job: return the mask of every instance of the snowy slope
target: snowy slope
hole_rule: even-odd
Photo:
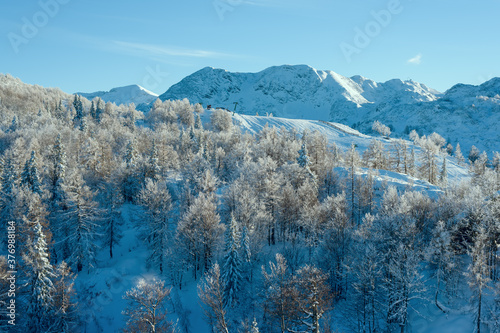
[[[258,132],[265,126],[276,127],[277,129],[284,128],[288,130],[295,128],[299,134],[306,130],[310,132],[318,131],[326,136],[329,142],[346,151],[350,148],[351,144],[355,144],[360,155],[367,149],[373,139],[381,141],[389,153],[392,149],[393,139],[386,139],[379,137],[366,135],[343,124],[315,120],[293,119],[273,117],[243,115],[234,113],[232,116],[234,124],[240,127],[242,130],[253,134]],[[459,166],[455,158],[447,155],[447,164],[448,178],[451,183],[456,183],[469,178],[469,174],[466,167]],[[403,175],[404,181],[404,185],[414,186],[417,182],[423,182],[414,178]],[[380,171],[386,175],[390,182],[401,184],[401,177]],[[409,147],[413,147],[417,156],[421,151],[420,147],[414,146],[412,142],[407,142]],[[203,116],[205,122],[209,122],[211,111],[206,110]],[[441,167],[442,160],[442,156],[437,156],[438,166]],[[433,185],[424,182],[428,188],[434,188],[432,191],[436,190]]]
[[[272,113],[276,116],[299,119],[314,119],[338,122],[352,126],[366,133],[370,133],[372,121],[377,120],[393,128],[396,136],[403,136],[413,129],[417,129],[422,135],[437,132],[447,139],[454,145],[459,141],[465,154],[474,143],[480,150],[495,151],[500,150],[500,78],[493,79],[479,86],[457,85],[443,94],[420,83],[409,80],[403,81],[396,79],[381,83],[360,76],[346,77],[331,71],[321,71],[305,65],[292,66],[286,65],[269,68],[257,73],[232,73],[225,70],[206,67],[182,80],[160,96],[160,100],[188,98],[191,102],[234,110],[237,101],[236,112],[249,115]]]
[[[114,88],[109,91],[99,91],[91,93],[76,93],[90,100],[96,97],[100,97],[103,101],[108,102],[114,103],[117,105],[134,103],[138,109],[144,109],[140,107],[143,107],[157,99],[158,95],[138,85],[131,85],[127,86]]]

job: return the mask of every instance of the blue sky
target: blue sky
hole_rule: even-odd
[[[174,0],[151,1],[43,0],[39,1],[3,1],[0,13],[0,73],[9,73],[29,83],[60,88],[67,92],[106,90],[118,86],[137,84],[160,94],[184,77],[206,66],[211,66],[241,72],[256,72],[273,65],[292,64],[306,64],[318,69],[331,70],[346,76],[361,75],[377,81],[385,81],[393,78],[412,79],[442,91],[457,83],[478,84],[500,74],[499,58],[500,52],[500,0],[475,2],[468,0],[306,0]]]

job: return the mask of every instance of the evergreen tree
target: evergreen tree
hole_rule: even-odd
[[[226,307],[233,307],[237,301],[238,295],[241,288],[242,278],[241,272],[242,264],[239,254],[241,234],[240,233],[234,216],[232,216],[228,231],[226,247],[226,254],[224,258],[223,276],[222,277],[225,283],[225,296],[224,298]]]
[[[195,123],[194,128],[199,130],[203,129],[203,126],[200,115],[198,114],[196,114]]]
[[[299,153],[299,157],[297,159],[298,164],[302,167],[304,168],[308,168],[311,163],[310,164],[310,159],[308,155],[307,147],[305,141],[302,145],[302,146],[298,153]]]
[[[457,160],[458,164],[461,165],[465,162],[465,159],[463,155],[462,156],[461,148],[459,143],[457,143],[455,150],[455,151],[454,155]]]
[[[478,149],[473,145],[472,145],[468,155],[468,158],[471,164],[474,164],[475,161],[479,159],[480,155],[480,153]]]
[[[30,159],[26,162],[23,171],[21,175],[21,184],[27,185],[30,190],[40,195],[42,194],[41,186],[39,178],[39,174],[38,167],[36,159],[35,151],[32,151]]]
[[[47,332],[53,316],[54,292],[54,288],[53,281],[55,276],[53,268],[49,261],[46,239],[39,221],[34,226],[33,234],[35,239],[29,240],[28,251],[22,258],[30,268],[28,285],[30,289],[27,313],[29,317],[28,324],[28,332]]]
[[[83,105],[81,99],[82,98],[78,95],[75,95],[74,98],[73,102],[73,106],[76,112],[75,116],[73,120],[75,126],[77,126],[83,118],[84,117],[83,110]]]

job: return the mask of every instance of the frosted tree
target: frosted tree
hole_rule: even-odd
[[[329,310],[332,298],[332,293],[327,283],[328,277],[326,274],[316,267],[310,265],[306,265],[298,270],[294,278],[294,282],[298,290],[299,306],[302,313],[300,320],[300,324],[304,329],[305,332],[318,333],[320,332],[320,320],[325,312]]]
[[[446,312],[446,310],[439,301],[439,296],[443,283],[447,283],[450,279],[452,274],[453,274],[454,264],[453,252],[451,246],[451,237],[449,232],[446,228],[444,221],[439,221],[435,228],[433,237],[429,248],[427,254],[429,262],[434,268],[434,276],[436,280],[436,290],[434,296],[434,301],[437,307],[444,312]]]
[[[225,287],[223,279],[222,279],[219,265],[216,262],[205,275],[198,285],[198,295],[202,304],[203,310],[207,321],[215,332],[229,333],[227,321],[227,313],[225,305],[224,294]]]
[[[475,161],[479,159],[480,155],[480,153],[478,149],[473,145],[472,145],[468,155],[468,159],[471,164],[474,164]]]
[[[69,252],[68,258],[62,258],[68,260],[69,264],[75,267],[77,272],[81,272],[84,266],[89,269],[94,266],[97,249],[96,239],[100,236],[98,229],[98,223],[102,218],[102,211],[94,199],[96,194],[84,183],[80,173],[76,173],[72,178],[68,185],[68,191],[66,192],[68,196],[67,205],[68,209],[63,215],[65,222],[63,227],[64,232],[67,236],[60,241],[65,242],[65,247]]]
[[[438,175],[436,159],[436,155],[439,151],[439,147],[430,139],[424,136],[420,140],[420,145],[422,149],[422,152],[420,160],[420,165],[419,170],[421,175],[429,182],[433,184],[437,184]]]
[[[215,195],[201,193],[196,197],[186,213],[178,224],[177,231],[177,236],[183,249],[189,258],[188,261],[192,265],[195,279],[199,270],[205,271],[209,269],[211,265],[212,258],[224,231],[224,226],[220,222],[220,217],[217,212],[216,199]]]
[[[113,258],[113,248],[118,245],[123,235],[121,228],[123,221],[120,208],[123,203],[123,197],[116,179],[111,179],[104,183],[100,192],[102,196],[102,201],[104,209],[103,211],[102,222],[103,229],[102,233],[103,237],[103,245],[108,247],[109,249],[110,258]]]
[[[127,318],[126,325],[124,332],[138,332],[151,333],[160,332],[171,333],[175,332],[175,325],[167,319],[166,301],[170,298],[171,288],[166,288],[163,280],[155,280],[147,281],[141,278],[133,289],[127,290],[123,298],[128,301],[127,308],[121,313]]]
[[[132,201],[140,189],[140,178],[137,169],[138,162],[137,151],[135,141],[131,140],[127,143],[124,159],[125,161],[125,169],[123,172],[123,193],[125,201]]]
[[[160,171],[158,149],[157,145],[155,140],[153,139],[146,171],[145,176],[145,178],[149,178],[153,179],[160,175]]]
[[[364,152],[363,157],[363,161],[366,166],[370,168],[377,169],[388,169],[389,165],[388,164],[388,160],[387,158],[388,154],[385,150],[381,141],[373,139],[370,143],[368,149]]]
[[[329,281],[332,292],[338,296],[342,296],[347,288],[345,277],[345,265],[347,262],[352,234],[352,225],[349,220],[348,213],[348,204],[344,193],[334,196],[330,196],[324,200],[320,209],[318,232],[320,239],[318,254],[318,259],[322,267],[329,275]]]
[[[79,95],[75,95],[74,98],[73,102],[73,106],[76,112],[74,119],[73,117],[73,122],[75,127],[79,125],[80,125],[81,120],[84,118],[83,108],[83,104]]]
[[[58,209],[57,205],[64,201],[64,191],[66,171],[66,154],[64,145],[61,140],[61,136],[59,133],[54,144],[52,153],[53,155],[53,167],[51,183],[51,190],[53,206]]]
[[[455,150],[455,151],[454,155],[457,160],[458,164],[461,165],[465,162],[465,159],[463,155],[462,156],[461,148],[459,143],[457,143]]]
[[[194,128],[198,130],[202,130],[203,128],[203,126],[200,115],[198,114],[196,114],[195,122],[194,127]]]
[[[219,132],[229,131],[233,126],[231,115],[230,113],[222,109],[217,109],[212,113],[211,118],[211,122],[213,129]]]
[[[31,191],[40,195],[42,194],[40,179],[39,175],[38,166],[36,158],[35,151],[32,151],[30,159],[26,162],[23,171],[21,175],[21,184],[27,185]]]
[[[372,227],[374,216],[367,214],[364,219],[361,227],[355,234],[355,242],[353,246],[353,252],[346,265],[351,281],[351,287],[346,296],[348,313],[355,320],[354,325],[358,332],[374,332],[379,331],[382,317],[387,314],[383,312],[381,305],[382,283],[383,274],[381,263],[382,259],[376,248],[374,240]]]
[[[473,293],[471,300],[475,308],[474,310],[475,332],[480,333],[481,331],[483,316],[483,298],[485,297],[487,289],[490,288],[490,277],[489,275],[490,269],[488,265],[486,249],[487,233],[483,226],[479,226],[479,229],[474,240],[474,243],[470,250],[469,254],[472,260],[471,264],[468,266],[467,275],[469,285]]]
[[[250,332],[251,333],[260,333],[258,326],[258,324],[255,318],[254,318],[252,322],[252,326]]]
[[[89,112],[89,114],[95,121],[97,118],[96,108],[93,99],[91,102],[91,106]]]
[[[443,157],[443,160],[439,177],[439,183],[442,185],[440,186],[446,187],[448,182],[448,175],[447,166],[446,157]]]
[[[284,333],[291,327],[293,320],[297,318],[299,309],[297,293],[294,287],[292,277],[290,273],[285,258],[279,252],[276,256],[276,263],[269,261],[269,272],[262,265],[262,272],[264,279],[264,298],[263,305],[265,317],[267,319],[269,327],[279,327],[279,332]]]
[[[28,327],[28,332],[47,332],[49,326],[53,315],[53,308],[54,298],[53,300],[54,288],[53,281],[56,276],[52,266],[49,261],[46,239],[40,223],[36,223],[33,230],[34,238],[28,241],[28,252],[22,257],[29,268],[29,277],[28,281],[29,293],[29,299],[27,309],[27,315],[29,316]]]
[[[383,124],[378,121],[375,121],[372,126],[372,130],[378,133],[382,136],[389,136],[391,133],[391,131],[389,127]]]
[[[493,157],[491,163],[493,170],[498,174],[496,175],[500,175],[500,152],[496,151],[494,152],[493,153]]]
[[[242,280],[242,262],[239,255],[241,239],[241,235],[236,220],[232,217],[227,233],[226,253],[224,258],[223,275],[222,277],[225,283],[224,298],[226,307],[233,307],[238,300],[238,295],[241,288]]]
[[[304,142],[303,142],[302,146],[298,153],[299,153],[299,157],[297,159],[297,163],[303,168],[308,168],[310,165],[311,164],[307,149],[306,143]]]
[[[351,222],[355,223],[357,216],[356,212],[358,208],[358,188],[357,184],[356,171],[359,166],[360,158],[355,145],[351,144],[350,150],[346,153],[345,162],[345,166],[349,169],[348,182],[348,192],[350,204],[351,212]]]
[[[50,326],[50,332],[57,332],[66,333],[75,332],[80,322],[76,300],[76,292],[74,288],[74,281],[75,277],[67,264],[63,260],[57,267],[55,272],[56,276],[54,280],[54,294],[53,298],[54,318]]]
[[[150,253],[147,260],[149,266],[156,266],[162,274],[167,254],[166,250],[170,237],[171,230],[170,230],[172,202],[170,193],[167,187],[165,180],[153,180],[148,178],[138,195],[138,202],[144,209],[146,219],[143,223],[141,219],[141,237],[147,242]]]

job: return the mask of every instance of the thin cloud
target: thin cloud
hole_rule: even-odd
[[[138,55],[151,57],[166,56],[183,57],[206,58],[224,58],[235,57],[235,55],[207,50],[191,49],[176,47],[149,44],[135,43],[119,41],[113,41],[114,46],[116,47],[121,51]]]
[[[413,65],[417,65],[421,64],[422,58],[422,54],[420,53],[418,54],[414,57],[411,58],[406,62]]]

